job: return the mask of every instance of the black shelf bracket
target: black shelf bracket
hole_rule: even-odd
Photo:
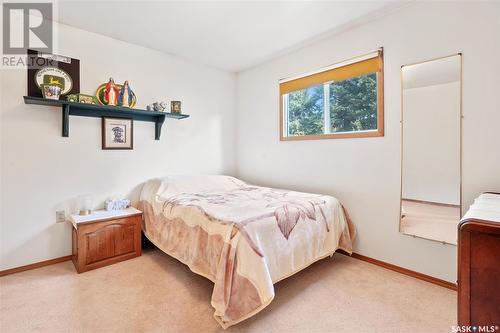
[[[158,117],[155,122],[155,140],[160,140],[161,133],[162,127],[163,124],[165,120],[165,116],[161,117]]]
[[[62,104],[62,137],[69,137],[69,121],[70,107],[68,104],[64,104],[63,106]]]

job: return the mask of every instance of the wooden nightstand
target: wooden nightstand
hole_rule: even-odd
[[[124,210],[114,211],[97,210],[86,216],[72,215],[70,219],[73,225],[72,240],[72,259],[76,269],[80,273],[133,258],[141,255],[141,230],[142,212],[131,207]]]

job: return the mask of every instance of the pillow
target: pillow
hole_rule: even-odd
[[[181,193],[196,193],[220,191],[225,191],[237,188],[245,184],[244,182],[233,177],[224,175],[179,175],[177,176],[171,176],[161,179],[162,186],[159,187],[157,193],[163,196],[167,197]]]

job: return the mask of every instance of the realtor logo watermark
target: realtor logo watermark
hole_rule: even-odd
[[[2,25],[2,67],[12,67],[25,66],[27,59],[26,54],[28,48],[46,53],[52,53],[53,49],[53,4],[50,2],[36,2],[32,3],[12,2],[2,2],[2,16],[3,20]]]
[[[491,333],[498,332],[499,330],[499,326],[495,325],[481,325],[483,326],[477,325],[471,325],[469,326],[452,326],[451,331],[453,333],[461,333],[465,332],[476,333]]]

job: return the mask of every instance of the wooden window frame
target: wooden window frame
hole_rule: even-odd
[[[312,140],[333,139],[356,138],[380,137],[384,136],[384,71],[383,50],[382,48],[378,51],[379,65],[379,69],[376,73],[377,83],[377,129],[373,130],[331,133],[318,135],[284,136],[285,127],[283,101],[283,93],[279,87],[279,125],[280,141],[289,141]],[[362,60],[350,62],[348,65],[341,65],[336,68],[340,68],[361,62]],[[321,73],[328,70],[322,70],[315,73]],[[305,75],[299,78],[307,77],[309,75]],[[352,59],[360,58],[363,56],[354,58]],[[357,77],[362,75],[360,75],[351,77]]]

